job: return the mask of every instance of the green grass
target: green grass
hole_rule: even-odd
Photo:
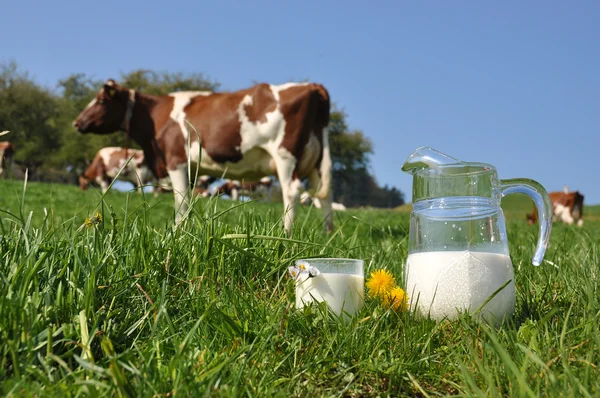
[[[531,209],[531,204],[505,203],[509,239],[517,286],[517,310],[512,320],[495,329],[464,316],[455,321],[438,323],[383,309],[370,297],[357,317],[346,323],[338,321],[321,304],[299,311],[294,308],[293,284],[285,275],[287,266],[297,258],[317,256],[344,256],[364,259],[367,273],[375,268],[388,267],[402,284],[402,267],[407,255],[408,211],[354,210],[336,214],[336,231],[331,235],[323,234],[320,213],[310,208],[300,209],[292,241],[281,232],[281,206],[258,203],[237,204],[217,199],[197,201],[189,221],[173,229],[172,195],[153,196],[111,192],[102,201],[96,190],[84,192],[70,186],[29,183],[24,195],[22,182],[0,181],[0,392],[5,395],[26,396],[376,396],[454,395],[501,396],[596,396],[600,395],[600,330],[599,253],[600,222],[591,217],[582,229],[555,224],[545,262],[539,268],[530,265],[538,229],[525,223],[524,214]],[[84,219],[101,210],[104,222],[92,227],[81,227]]]

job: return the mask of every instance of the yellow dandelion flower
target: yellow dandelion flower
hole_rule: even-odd
[[[387,270],[381,269],[383,270],[377,270],[370,273],[370,276],[366,283],[368,289],[370,294],[376,297],[384,298],[390,294],[395,285],[395,280],[392,274]]]
[[[389,294],[385,298],[385,305],[395,310],[401,310],[403,311],[408,309],[408,297],[403,289],[399,287],[394,287]]]
[[[94,215],[86,218],[83,224],[86,227],[92,227],[97,225],[101,223],[103,219],[101,213],[97,211],[96,211]]]

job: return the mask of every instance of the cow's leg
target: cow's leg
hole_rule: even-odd
[[[141,185],[136,182],[135,179],[132,181],[131,181],[133,186],[133,190],[136,191],[140,196],[142,193],[142,189],[143,189]]]
[[[567,224],[573,224],[574,220],[571,214],[571,210],[567,207],[560,204],[559,203],[556,207],[555,211],[558,215],[559,219],[563,222]]]
[[[237,187],[235,187],[231,189],[231,199],[237,201],[239,198],[239,191]]]
[[[275,161],[279,180],[281,185],[283,199],[284,215],[284,228],[290,237],[295,216],[295,207],[299,202],[301,190],[301,182],[294,171],[296,164],[296,160],[290,157],[280,158]]]
[[[187,211],[189,206],[189,193],[188,186],[189,188],[188,180],[187,163],[179,164],[174,170],[167,170],[172,184],[174,194],[176,218],[176,222],[179,223]]]
[[[98,183],[101,188],[103,194],[105,194],[108,190],[110,184],[108,183],[107,183],[106,179],[101,176],[97,176],[96,178],[96,182]]]
[[[575,205],[573,208],[572,213],[571,213],[574,219],[574,222],[578,225],[576,226],[581,227],[583,224],[582,214],[582,210],[580,206],[579,205]]]
[[[146,176],[147,171],[144,168],[136,166],[134,170],[135,170],[135,176],[136,180],[135,184],[139,194],[143,194],[143,190],[145,185],[147,182]]]
[[[158,179],[157,180],[156,178],[151,181],[152,186],[151,187],[151,191],[153,194],[155,198],[159,196],[159,192],[160,188],[159,183],[160,183]]]
[[[570,213],[569,209],[565,209],[563,212],[563,221],[569,225],[573,224],[575,221]]]
[[[4,150],[0,150],[0,178],[4,173],[5,168],[7,168],[4,164],[9,162],[9,161],[6,156],[6,158],[5,159]]]
[[[324,222],[324,226],[328,232],[333,232],[333,220],[332,197],[331,191],[330,189],[327,198],[314,198],[314,202],[319,201],[321,206]],[[318,169],[313,169],[309,177],[312,190],[318,190],[321,183],[322,182],[319,173]]]

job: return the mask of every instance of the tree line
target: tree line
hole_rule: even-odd
[[[71,125],[76,116],[93,98],[103,81],[97,80],[83,73],[74,73],[59,81],[53,89],[38,84],[26,71],[21,70],[15,62],[0,65],[0,130],[9,130],[10,134],[2,139],[11,141],[15,146],[15,162],[21,170],[28,169],[29,179],[43,181],[74,182],[100,148],[108,146],[125,146],[125,134],[115,133],[110,135],[78,134]],[[330,145],[333,164],[333,188],[334,200],[350,207],[362,206],[385,207],[394,207],[404,203],[404,194],[395,188],[379,185],[370,170],[370,156],[374,154],[372,142],[361,131],[350,129],[346,122],[347,114],[334,106],[331,113],[330,130]],[[140,69],[121,74],[117,81],[123,86],[153,94],[165,94],[170,92],[188,90],[201,90],[218,91],[220,84],[200,73],[171,73]]]

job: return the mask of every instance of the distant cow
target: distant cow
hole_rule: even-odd
[[[0,177],[6,172],[10,175],[14,153],[14,145],[10,142],[6,141],[4,142],[0,142]]]
[[[193,192],[194,196],[208,197],[211,196],[210,187],[211,184],[216,181],[216,178],[208,175],[203,175],[198,177],[198,180],[195,187]]]
[[[226,180],[223,184],[216,188],[214,194],[219,195],[225,194],[231,197],[232,200],[238,200],[240,195],[252,196],[254,193],[263,192],[268,196],[270,196],[272,181],[270,177],[265,177],[257,181],[250,181]]]
[[[282,189],[284,208],[284,227],[290,234],[295,214],[295,206],[300,196],[301,180],[307,176],[321,201],[327,228],[332,231],[333,225],[330,190],[332,164],[330,154],[327,125],[329,121],[330,101],[328,92],[322,85],[311,83],[288,83],[280,85],[260,84],[240,91],[228,93],[194,92],[178,92],[162,96],[145,94],[118,86],[113,80],[108,80],[74,122],[74,126],[82,133],[108,134],[121,129],[143,148],[147,164],[158,178],[170,175],[175,194],[176,221],[187,213],[189,197],[188,182],[188,158],[198,166],[202,174],[241,180],[255,180],[265,176],[277,175]]]
[[[117,147],[106,147],[99,150],[88,168],[79,176],[79,186],[84,191],[92,180],[100,185],[103,193],[107,191],[110,184],[130,157],[134,156],[118,177],[119,180],[131,182],[136,188],[156,180],[144,161],[144,155],[143,151],[134,149],[129,149],[126,155],[125,148]]]
[[[562,192],[552,192],[548,194],[552,203],[553,211],[553,221],[561,221],[570,224],[576,223],[580,228],[583,224],[583,208],[584,196],[577,191],[573,192],[568,192],[568,189]],[[527,216],[528,223],[531,224],[538,222],[538,218],[536,208],[529,214]]]

